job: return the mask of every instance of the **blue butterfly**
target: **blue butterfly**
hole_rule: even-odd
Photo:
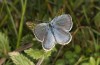
[[[34,34],[38,41],[42,42],[42,46],[44,50],[48,51],[52,49],[55,45],[55,44],[59,43],[57,44],[65,45],[69,43],[71,41],[72,37],[70,33],[69,32],[72,28],[73,24],[71,16],[68,14],[65,14],[61,15],[57,17],[56,17],[49,23],[41,23],[36,26],[33,32],[34,32]]]

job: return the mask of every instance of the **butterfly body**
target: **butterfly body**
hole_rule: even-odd
[[[67,14],[66,14],[59,16],[55,18],[49,23],[42,23],[37,25],[34,30],[35,37],[41,42],[42,42],[42,46],[44,50],[48,50],[47,51],[52,49],[55,45],[55,43],[62,44],[60,45],[65,45],[69,43],[71,41],[72,37],[70,33],[69,32],[71,29],[73,24],[72,21],[71,16]]]

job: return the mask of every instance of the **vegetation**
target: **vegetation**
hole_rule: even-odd
[[[0,65],[42,65],[100,65],[100,0],[0,0]],[[57,45],[55,47],[52,51],[46,52],[42,49],[42,47],[41,42],[38,42],[34,36],[33,31],[33,30],[35,26],[36,25],[43,22],[49,22],[55,17],[62,14],[69,14],[72,16],[73,24],[74,22],[73,27],[71,31],[72,36],[73,36],[72,40],[69,44],[65,46]]]

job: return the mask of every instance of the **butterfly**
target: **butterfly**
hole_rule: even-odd
[[[58,16],[54,18],[51,22],[47,23],[41,23],[35,26],[37,27],[34,28],[34,32],[33,30],[35,36],[38,41],[42,42],[42,46],[44,50],[49,51],[56,45],[54,44],[59,44],[64,45],[68,44],[71,40],[72,38],[71,34],[69,32],[72,28],[73,24],[71,16],[68,14],[65,14]]]

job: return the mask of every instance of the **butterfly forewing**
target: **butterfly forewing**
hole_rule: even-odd
[[[47,33],[47,23],[42,23],[40,24],[39,24],[35,27],[34,32],[35,36],[38,40],[42,42],[44,39],[44,37]]]
[[[68,14],[64,14],[62,15],[57,17],[52,20],[51,23],[54,27],[59,28],[66,31],[70,31],[73,25],[71,16]]]
[[[48,50],[47,51],[52,49],[55,45],[55,40],[53,35],[50,29],[49,27],[48,32],[45,36],[44,40],[42,44],[44,50]]]
[[[54,36],[57,43],[63,45],[67,44],[71,41],[72,37],[70,33],[62,30],[60,29],[53,28]]]

